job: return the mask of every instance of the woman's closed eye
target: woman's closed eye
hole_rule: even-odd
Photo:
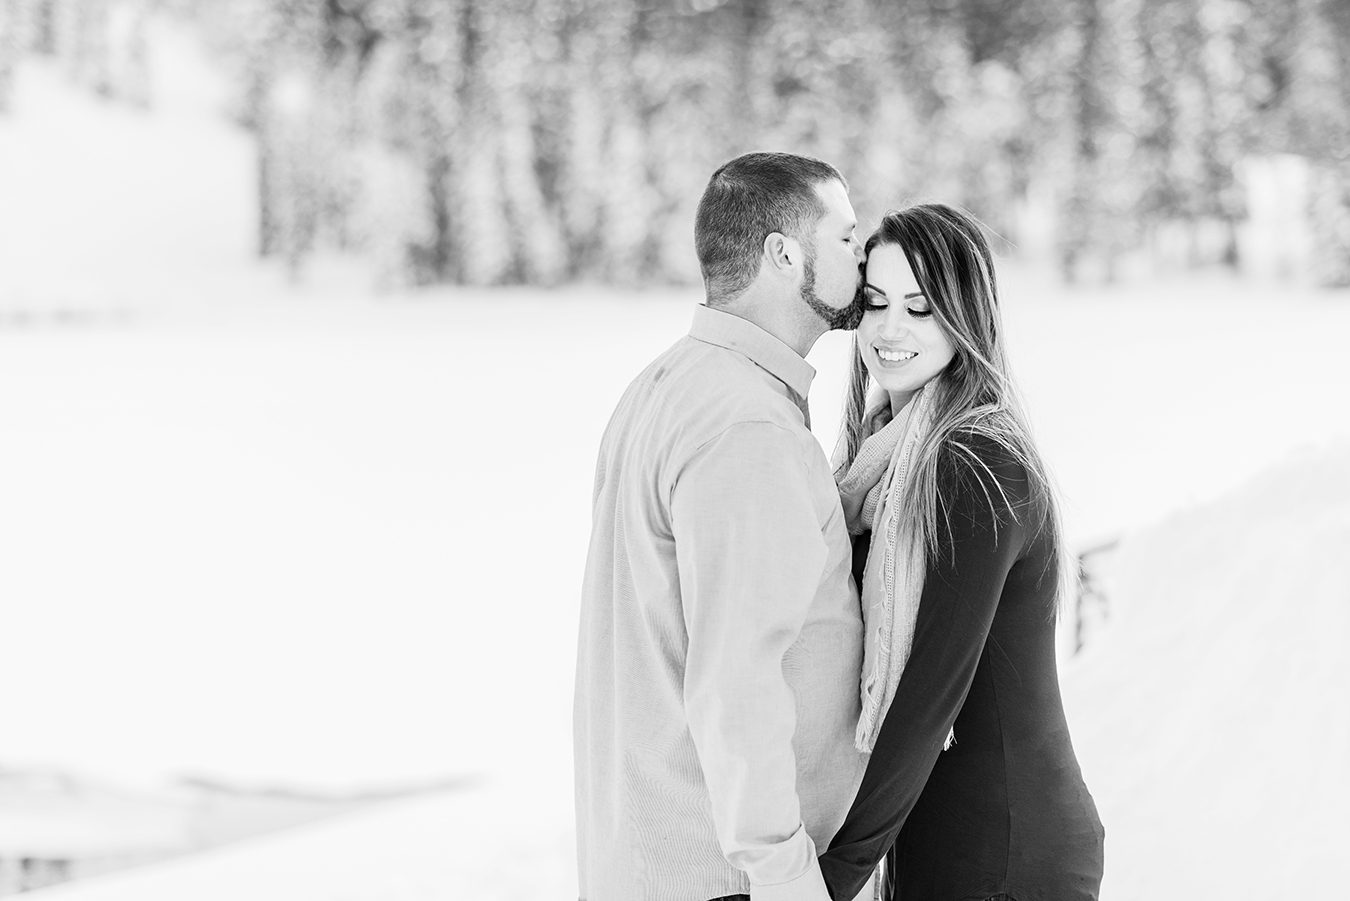
[[[888,309],[889,305],[888,299],[884,295],[868,290],[864,290],[864,308],[869,311],[879,311]],[[926,319],[932,316],[932,310],[926,306],[906,306],[906,312],[912,317],[918,319]]]
[[[884,292],[869,283],[864,283],[862,290],[864,311],[880,311],[889,308],[889,298]],[[905,310],[912,318],[925,319],[931,317],[932,312],[927,299],[921,292],[906,295],[903,299],[908,303]]]
[[[866,310],[876,311],[883,310],[888,308],[888,301],[885,295],[867,286],[863,291],[864,306]]]

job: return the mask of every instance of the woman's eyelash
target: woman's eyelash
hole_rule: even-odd
[[[875,294],[869,291],[864,291],[864,305],[867,310],[882,310],[887,309],[889,305],[886,300]],[[907,308],[906,310],[911,316],[922,319],[932,317],[932,309],[921,309]]]

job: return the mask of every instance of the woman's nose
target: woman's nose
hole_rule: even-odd
[[[889,306],[881,324],[880,334],[887,339],[899,339],[908,335],[908,322],[902,304],[892,302]]]

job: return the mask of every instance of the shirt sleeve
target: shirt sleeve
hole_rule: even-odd
[[[672,490],[671,512],[688,645],[683,698],[690,729],[707,785],[717,837],[728,862],[748,874],[754,901],[824,901],[828,896],[819,870],[816,847],[804,826],[796,787],[797,767],[792,742],[796,724],[795,697],[783,674],[783,657],[799,635],[825,569],[827,550],[811,491],[811,476],[801,437],[770,422],[736,424],[705,445],[681,471]]]
[[[993,478],[967,473],[955,479],[950,457],[941,464],[951,485],[949,517],[938,516],[942,540],[938,553],[929,555],[911,653],[880,731],[861,784],[847,817],[819,864],[835,901],[852,898],[893,844],[928,779],[973,682],[1006,579],[1036,525],[1026,503],[1025,469],[1012,461],[980,453]]]

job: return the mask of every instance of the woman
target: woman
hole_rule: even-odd
[[[910,901],[950,899],[1088,899],[1097,897],[1102,871],[1103,831],[1071,746],[1058,686],[1055,655],[1055,615],[1066,559],[1051,488],[1008,374],[991,254],[977,222],[948,206],[924,205],[889,214],[868,241],[864,312],[855,339],[853,372],[836,474],[855,547],[867,629],[858,747],[872,755],[847,819],[820,862],[834,899],[852,898],[885,855],[884,896]],[[880,388],[875,403],[866,405],[869,377]]]

